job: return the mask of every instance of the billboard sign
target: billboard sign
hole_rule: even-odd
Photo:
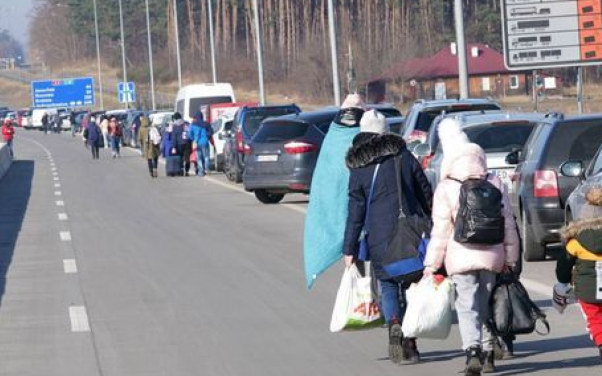
[[[94,106],[95,102],[94,82],[93,78],[88,77],[84,78],[79,78],[39,81],[31,81],[32,103],[32,107],[36,108],[89,107]]]
[[[596,65],[602,63],[602,1],[595,0],[501,0],[504,50],[504,58],[506,67],[511,70],[518,70],[548,68],[584,65]]]

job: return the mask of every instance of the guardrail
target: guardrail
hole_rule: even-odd
[[[4,176],[9,169],[12,163],[12,158],[9,151],[8,145],[3,143],[0,143],[0,179]]]

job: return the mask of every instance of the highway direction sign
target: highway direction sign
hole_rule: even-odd
[[[564,66],[595,65],[602,63],[602,0],[501,0],[505,65],[509,70],[518,70],[548,68]]]
[[[135,84],[134,82],[129,82],[125,83],[120,81],[118,84],[118,98],[120,103],[132,103],[136,101],[136,97]]]
[[[83,107],[87,107],[94,106],[95,102],[94,82],[93,78],[86,77],[84,78],[79,78],[39,81],[35,81],[31,82],[32,105],[34,108]]]

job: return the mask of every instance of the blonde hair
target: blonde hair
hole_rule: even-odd
[[[585,194],[586,201],[591,205],[596,206],[602,206],[602,186],[596,185],[598,186],[594,186],[588,190]]]

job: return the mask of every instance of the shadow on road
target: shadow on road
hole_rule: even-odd
[[[18,161],[14,161],[8,172],[0,182],[0,306],[5,291],[6,281],[6,277],[14,252],[17,240],[21,231],[22,226],[30,197],[34,172],[34,162],[29,160],[22,160]]]
[[[575,370],[581,368],[600,367],[600,356],[595,356],[593,357],[585,357],[553,361],[533,362],[523,362],[515,364],[509,364],[499,363],[495,365],[497,370],[496,375],[505,376],[509,376],[530,374],[534,372],[539,372],[547,370],[561,370],[559,369]],[[592,349],[592,353],[596,350]]]

